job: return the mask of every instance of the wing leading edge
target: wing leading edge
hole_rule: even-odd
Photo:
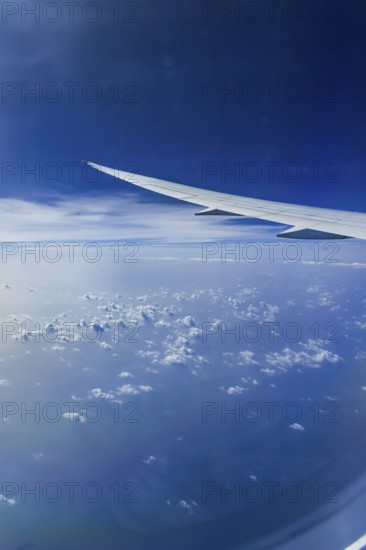
[[[337,210],[286,203],[244,197],[190,186],[126,172],[90,162],[86,163],[95,169],[137,186],[180,200],[206,207],[198,215],[233,215],[261,219],[292,227],[278,234],[278,236],[289,238],[308,239],[336,239],[352,237],[366,239],[366,213]]]

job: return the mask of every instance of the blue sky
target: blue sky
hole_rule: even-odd
[[[37,23],[31,15],[16,14],[3,19],[1,38],[2,102],[0,106],[2,121],[2,197],[15,197],[42,203],[76,194],[96,198],[133,193],[145,201],[166,202],[171,200],[134,190],[105,176],[86,175],[80,163],[84,158],[108,165],[130,166],[138,172],[175,181],[243,195],[363,211],[365,160],[363,143],[365,126],[363,56],[365,6],[357,1],[344,5],[320,3],[319,22],[307,2],[297,2],[301,15],[289,11],[287,18],[283,15],[284,2],[274,13],[272,22],[264,4],[259,2],[257,21],[249,21],[255,12],[246,12],[235,22],[229,14],[226,23],[219,3],[204,4],[191,1],[176,5],[164,0],[151,4],[142,0],[132,10],[122,3],[120,21],[116,24],[109,4],[103,5],[100,22],[87,22],[79,9],[75,9],[75,20],[71,23],[64,8],[59,23],[50,23],[52,13],[41,16]],[[101,98],[97,102],[85,101],[85,94],[100,90]],[[32,93],[22,97],[22,91],[39,86],[39,102]],[[219,95],[236,86],[241,96]],[[237,178],[224,172],[235,165],[239,173]],[[28,172],[38,163],[39,178]],[[71,81],[74,85],[74,100],[69,100]],[[50,100],[56,92],[62,94],[56,102]],[[72,177],[69,165],[77,163]],[[261,171],[257,180],[252,169]],[[252,93],[262,96],[254,102]],[[271,162],[274,178],[269,177],[270,166]],[[208,162],[211,171],[204,172]]]

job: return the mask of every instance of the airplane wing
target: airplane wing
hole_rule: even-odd
[[[353,237],[362,239],[366,239],[366,213],[337,210],[286,203],[244,197],[185,185],[131,173],[89,162],[88,165],[102,172],[148,190],[205,207],[205,209],[197,213],[197,215],[232,215],[266,220],[292,227],[276,235],[281,237],[303,239],[336,239]]]

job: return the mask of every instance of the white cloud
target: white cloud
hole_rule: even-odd
[[[204,219],[193,216],[199,207],[172,201],[169,205],[156,202],[144,202],[138,194],[126,194],[122,192],[111,196],[78,196],[70,197],[60,196],[51,204],[39,203],[13,198],[4,198],[0,200],[0,229],[3,241],[13,242],[26,241],[43,241],[46,234],[49,241],[71,240],[77,235],[79,240],[86,241],[115,239],[123,231],[125,241],[146,240],[147,236],[155,241],[168,242],[179,237],[179,241],[194,242],[211,241],[217,239],[235,239],[240,231],[241,237],[256,235],[261,232],[264,237],[274,231],[270,228],[260,225],[259,221],[257,226],[250,225],[244,231],[243,226],[224,224],[222,220],[209,216]]]
[[[275,369],[271,369],[267,367],[268,368],[264,368],[260,369],[261,371],[262,372],[270,376],[275,374]]]
[[[102,347],[102,348],[107,350],[111,350],[113,349],[111,345],[104,341],[100,342],[99,343],[100,347]]]
[[[274,367],[285,369],[294,365],[310,367],[320,367],[322,363],[327,362],[334,364],[342,360],[342,359],[339,355],[320,347],[315,341],[308,340],[308,343],[300,343],[307,351],[295,351],[289,348],[284,348],[281,353],[276,352],[272,352],[265,354],[265,359],[267,363]]]
[[[226,392],[230,395],[240,394],[244,392],[245,388],[238,385],[234,386],[232,386],[227,389]],[[220,388],[223,389],[224,391],[224,388]]]
[[[126,384],[122,386],[117,388],[117,391],[121,394],[132,395],[136,395],[142,393],[140,392],[147,393],[153,391],[153,388],[150,386],[140,385]]]
[[[113,400],[114,399],[114,395],[110,392],[104,392],[99,388],[95,388],[91,390],[90,389],[89,396],[91,398],[101,398],[109,400]]]
[[[44,453],[35,453],[34,452],[33,457],[38,460],[44,458],[45,454],[44,456]]]
[[[155,456],[151,455],[146,459],[143,459],[143,462],[146,464],[151,464],[151,463],[156,461],[158,459]]]
[[[67,412],[62,415],[65,419],[69,420],[69,422],[74,423],[83,423],[85,422],[85,418],[78,413],[72,412]]]
[[[157,364],[160,356],[159,352],[155,351],[150,351],[139,350],[137,353],[138,356],[149,359],[152,364]]]
[[[254,352],[247,350],[239,352],[239,355],[241,359],[241,364],[248,365],[255,365],[260,364],[255,360],[253,359],[255,354],[254,353]]]
[[[194,367],[200,366],[208,361],[202,355],[196,355],[194,349],[187,345],[190,341],[185,336],[181,335],[174,340],[172,336],[168,336],[164,343],[166,350],[165,356],[161,361],[162,364],[169,365],[188,365]]]
[[[10,499],[1,494],[0,495],[0,502],[4,504],[5,505],[9,505],[11,506],[15,504],[16,503],[15,499],[10,498]]]
[[[301,424],[297,423],[293,423],[289,425],[290,428],[296,431],[305,431],[305,429]]]
[[[194,513],[194,508],[198,506],[198,505],[195,501],[191,501],[191,503],[188,503],[188,502],[184,500],[180,500],[179,503],[180,506],[184,509],[188,511],[188,514],[193,515]]]
[[[182,325],[186,327],[193,327],[196,325],[196,321],[195,320],[192,316],[189,315],[181,319],[177,319],[176,322],[176,323]]]

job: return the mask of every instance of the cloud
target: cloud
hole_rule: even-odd
[[[140,385],[126,384],[122,386],[117,388],[117,390],[120,394],[131,395],[136,395],[142,393],[147,393],[153,391],[153,388],[150,386]]]
[[[111,345],[104,341],[103,341],[99,343],[100,347],[102,347],[102,348],[107,350],[111,350],[113,349]]]
[[[149,351],[151,350],[146,351],[142,350],[139,350],[137,353],[138,356],[149,359],[152,364],[154,364],[158,363],[160,355],[159,352],[155,351]]]
[[[239,354],[241,361],[237,364],[252,365],[258,365],[259,363],[255,360],[253,359],[255,354],[254,353],[254,352],[247,350],[239,352]]]
[[[113,196],[96,197],[84,196],[71,198],[60,196],[50,204],[13,198],[0,198],[0,229],[3,241],[13,242],[26,241],[44,241],[47,234],[47,241],[77,240],[83,241],[114,240],[123,234],[126,241],[150,240],[161,242],[174,242],[178,239],[182,242],[200,243],[217,239],[244,238],[247,231],[248,237],[261,233],[263,237],[273,232],[272,228],[251,225],[245,230],[242,225],[226,224],[214,217],[201,218],[193,216],[199,207],[178,203],[162,204],[154,202],[143,202],[137,194],[113,193]]]
[[[3,503],[5,505],[9,505],[11,506],[15,504],[16,503],[15,499],[10,498],[10,499],[1,494],[0,495],[0,503]]]
[[[241,386],[237,385],[235,386],[228,387],[226,391],[225,388],[221,387],[221,389],[222,389],[228,393],[230,395],[240,394],[244,392],[245,388]]]
[[[189,315],[181,319],[177,319],[176,322],[176,323],[186,327],[195,327],[196,323],[195,319],[191,316]]]
[[[189,340],[183,336],[179,336],[174,342],[171,337],[168,337],[164,344],[168,348],[164,357],[161,361],[162,364],[167,365],[180,365],[187,366],[198,367],[208,362],[204,357],[195,353],[194,349],[188,346]]]
[[[264,368],[259,369],[264,373],[270,376],[274,375],[276,371],[274,370],[276,369]]]
[[[151,455],[146,459],[143,459],[143,462],[146,464],[151,464],[151,463],[156,461],[158,459],[155,456]]]
[[[281,353],[275,352],[265,353],[265,361],[272,366],[283,370],[294,365],[310,367],[320,367],[322,363],[327,362],[334,364],[343,360],[339,355],[320,347],[315,341],[308,340],[308,343],[300,343],[307,351],[295,351],[289,348],[284,348]]]
[[[83,423],[85,422],[85,418],[78,413],[74,412],[67,412],[62,415],[65,419],[69,420],[69,422],[74,423]]]
[[[305,431],[305,429],[301,424],[297,423],[293,423],[289,425],[290,428],[296,431]]]
[[[191,501],[190,505],[187,501],[183,500],[181,500],[180,499],[179,504],[183,509],[187,510],[189,515],[193,515],[194,513],[194,508],[197,507],[198,507],[198,505],[195,501]]]
[[[99,388],[95,388],[91,390],[90,389],[89,396],[91,398],[100,398],[110,400],[114,400],[115,397],[114,396],[111,392],[104,392]]]

